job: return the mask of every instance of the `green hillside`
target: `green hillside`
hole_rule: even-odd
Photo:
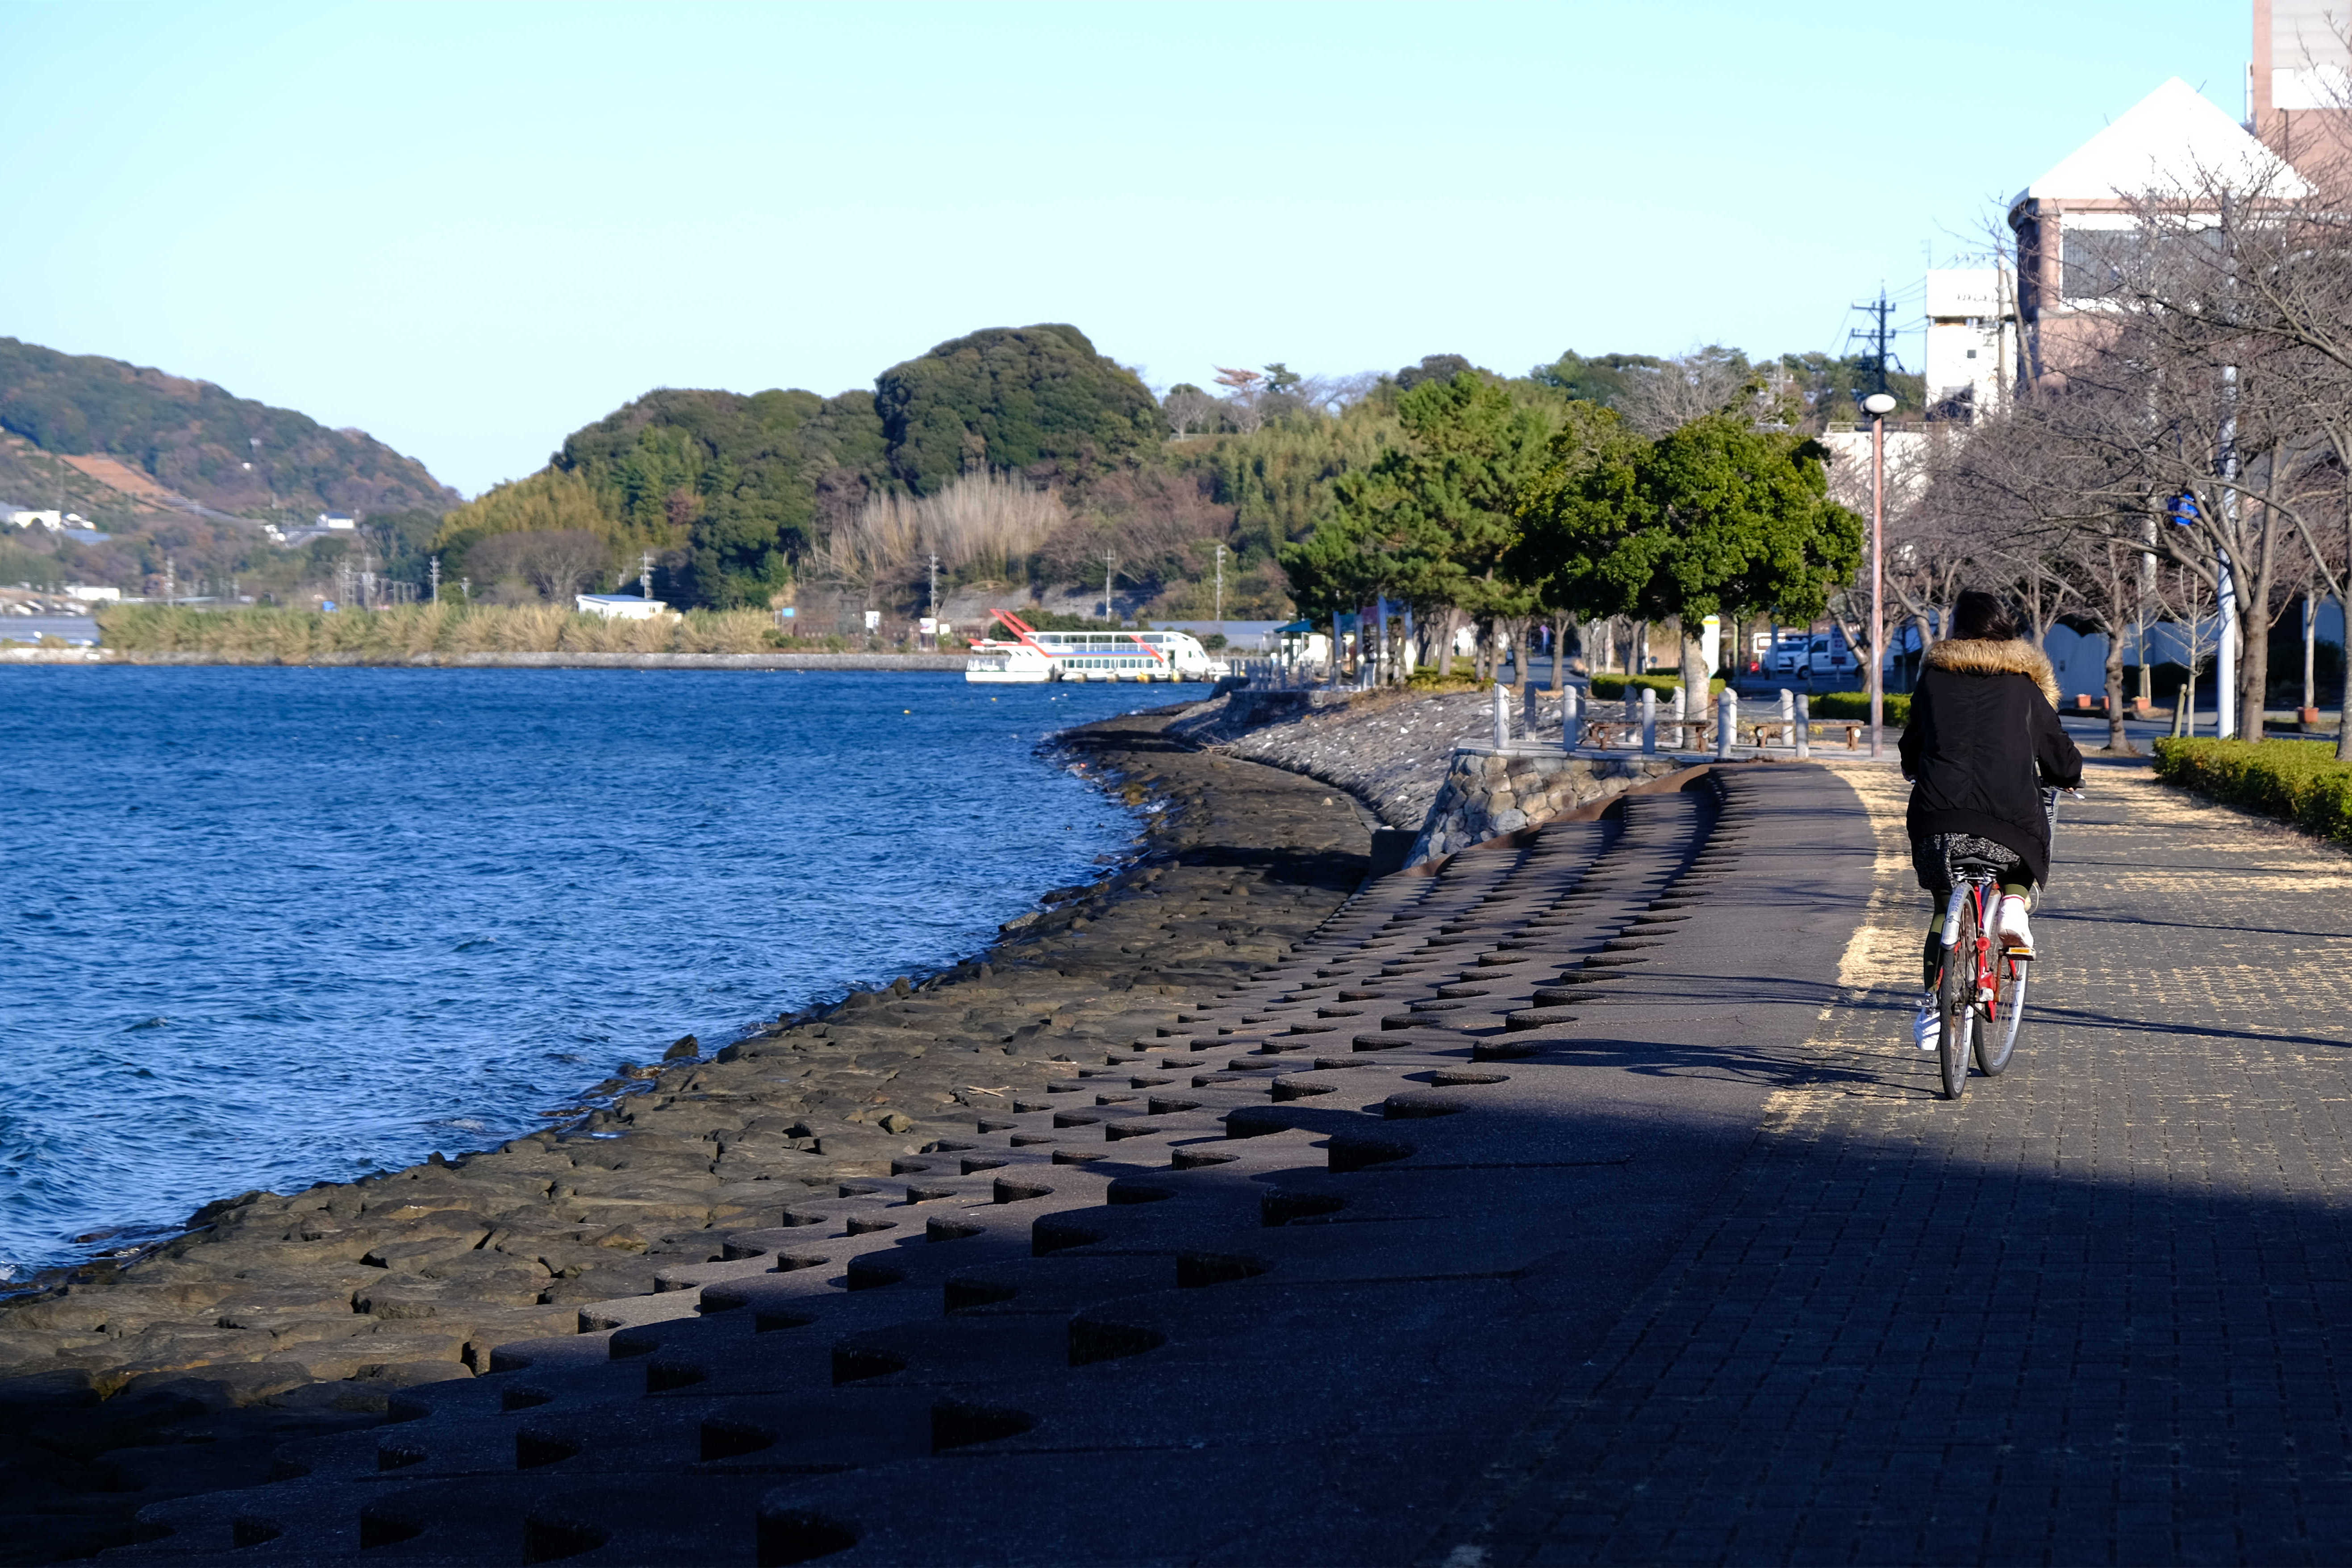
[[[100,356],[68,354],[0,337],[0,426],[51,455],[111,457],[170,491],[227,513],[302,516],[324,510],[367,513],[419,509],[446,510],[460,499],[418,462],[357,431],[331,429],[297,412],[235,396],[219,386]]]
[[[1166,432],[1156,399],[1134,374],[1097,353],[1090,340],[1074,325],[1041,324],[1021,329],[987,329],[939,345],[922,356],[892,367],[877,377],[874,402],[885,429],[891,473],[919,494],[935,493],[961,474],[979,466],[1076,479],[1103,472],[1159,446]]]

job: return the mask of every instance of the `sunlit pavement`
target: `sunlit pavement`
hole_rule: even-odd
[[[1900,840],[1901,786],[1887,770],[1850,769],[1880,828],[1877,903],[1845,961],[1846,991],[1807,1050],[1816,1077],[1780,1091],[1719,1204],[1454,1523],[1456,1562],[2305,1562],[2341,1560],[2352,1523],[2343,1333],[2352,1321],[2352,1031],[2342,1000],[2352,964],[2352,859],[2284,829],[2164,790],[2141,767],[2105,765],[2063,820],[2025,1041],[2012,1068],[1954,1104],[1938,1099],[1935,1063],[1906,1044],[1922,910]]]

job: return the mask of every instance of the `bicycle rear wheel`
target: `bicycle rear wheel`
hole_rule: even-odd
[[[1964,888],[1961,894],[1958,942],[1946,952],[1938,990],[1940,1021],[1938,1057],[1945,1098],[1953,1100],[1960,1100],[1966,1092],[1972,1037],[1975,1032],[1979,921],[1974,892]]]
[[[1995,992],[1994,1018],[1989,1023],[1979,1021],[1975,1033],[1975,1056],[1978,1068],[1988,1077],[2000,1075],[2005,1068],[2021,1037],[2031,965],[1997,954],[1993,958]]]

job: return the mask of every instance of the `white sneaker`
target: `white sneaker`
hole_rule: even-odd
[[[1997,921],[2004,950],[2014,956],[2032,958],[2034,942],[2029,923],[2026,900],[2015,895],[2003,895],[2000,901]]]
[[[1939,999],[1937,992],[1930,990],[1924,993],[1924,1000],[1914,1020],[1914,1045],[1922,1051],[1937,1051],[1940,1043],[1941,1026]]]

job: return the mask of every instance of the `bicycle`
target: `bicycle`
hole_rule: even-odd
[[[1978,1069],[1988,1078],[2000,1076],[2009,1064],[2021,1036],[2032,961],[2030,953],[2002,946],[1996,952],[2002,866],[1973,858],[1955,862],[1956,880],[1947,908],[1940,939],[1946,955],[1937,983],[1940,1025],[1937,1051],[1945,1099],[1958,1101],[1966,1093],[1971,1056]],[[2059,789],[2046,787],[2042,793],[2053,845]],[[2039,909],[2044,886],[2035,890],[2031,908]]]

